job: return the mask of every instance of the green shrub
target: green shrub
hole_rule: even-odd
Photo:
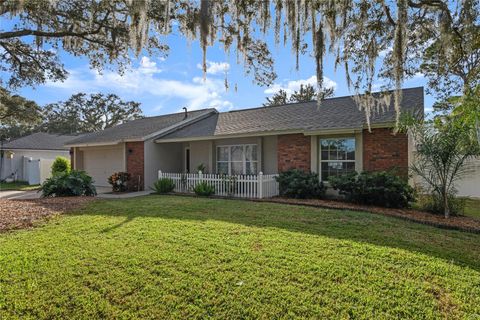
[[[207,169],[205,165],[206,164],[201,163],[197,166],[196,170],[197,172],[201,171],[203,173],[207,173]]]
[[[415,199],[415,193],[413,188],[409,186],[407,181],[390,172],[380,171],[382,172],[363,172],[359,174],[355,173],[348,174],[335,177],[333,176],[329,178],[332,187],[345,197],[349,201],[361,204],[384,206],[384,207],[401,208],[408,207]]]
[[[67,173],[68,172],[59,173],[46,180],[42,185],[40,189],[43,197],[85,196],[92,196],[96,195],[96,190],[93,184],[93,179],[84,172],[72,170],[71,172]]]
[[[164,178],[157,180],[154,184],[153,190],[154,189],[156,193],[162,194],[165,193],[169,193],[173,191],[175,187],[175,185],[174,181],[170,178]]]
[[[442,198],[436,194],[430,195],[424,195],[419,198],[416,205],[418,207],[422,210],[437,214],[443,215],[445,211],[444,208],[444,202]],[[455,197],[454,195],[450,195],[448,199],[449,210],[451,215],[463,215],[465,211],[466,203],[466,199],[462,198]]]
[[[52,175],[56,175],[62,173],[69,173],[71,169],[70,162],[67,158],[63,157],[56,157],[51,167],[51,171]]]
[[[276,179],[279,184],[279,192],[281,196],[293,198],[321,198],[325,193],[325,187],[319,179],[318,174],[314,173],[305,172],[297,169],[293,169],[280,173]]]
[[[214,186],[205,181],[202,181],[193,188],[195,189],[193,189],[196,195],[203,196],[210,196],[214,194],[215,192],[215,190]]]
[[[127,191],[128,187],[127,183],[130,179],[130,174],[126,172],[117,172],[113,174],[108,178],[108,183],[112,185],[112,188],[113,192],[123,192]]]

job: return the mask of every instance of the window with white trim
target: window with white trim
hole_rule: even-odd
[[[355,137],[350,138],[334,138],[320,139],[320,172],[322,181],[328,181],[328,176],[336,176],[355,171]]]
[[[231,145],[217,146],[217,173],[220,174],[234,175],[239,174],[256,174],[258,170],[257,145],[253,144],[245,144],[243,145]]]

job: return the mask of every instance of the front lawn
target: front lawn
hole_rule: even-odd
[[[379,215],[267,203],[172,196],[148,196],[140,198],[92,202],[80,212],[59,217],[38,228],[0,234],[0,319],[19,318],[45,319],[58,318],[176,318],[181,319],[204,318],[230,319],[247,318],[363,318],[370,319],[393,318],[462,318],[475,319],[480,317],[480,235],[436,228]]]
[[[464,215],[476,218],[480,218],[480,199],[474,198],[466,198],[465,200],[466,202]]]
[[[26,182],[22,181],[17,181],[15,182],[8,182],[10,183],[2,182],[0,184],[0,191],[6,191],[14,190],[23,191],[36,190],[41,186],[39,185],[30,185]]]

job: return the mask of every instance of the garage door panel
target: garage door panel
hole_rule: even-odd
[[[101,148],[83,149],[84,170],[95,180],[94,185],[99,186],[109,186],[107,178],[115,172],[124,171],[124,165],[123,146],[111,148]]]

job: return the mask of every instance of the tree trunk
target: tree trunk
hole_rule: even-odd
[[[444,206],[444,215],[446,219],[449,218],[450,214],[448,199],[448,195],[446,192],[443,194]]]

